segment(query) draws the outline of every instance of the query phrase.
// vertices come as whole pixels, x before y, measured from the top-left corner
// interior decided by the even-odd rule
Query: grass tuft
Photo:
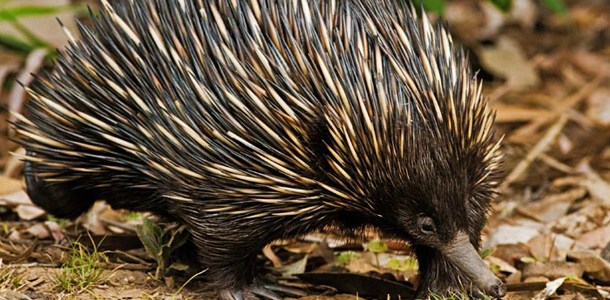
[[[61,267],[61,271],[56,273],[52,278],[58,288],[69,293],[79,293],[83,291],[88,291],[89,288],[102,282],[107,278],[104,269],[100,267],[100,264],[107,261],[107,259],[103,252],[98,251],[98,245],[94,245],[92,251],[82,244],[77,241],[71,243],[72,249],[69,255],[68,261]]]
[[[469,296],[470,293],[465,289],[460,292],[450,291],[445,296],[434,293],[431,292],[428,298],[426,299],[433,300],[472,300],[476,299],[481,300],[491,300],[495,299],[491,297],[483,294],[483,298],[481,298],[473,296]]]
[[[0,258],[0,290],[17,290],[21,288],[24,275],[24,270],[13,267],[9,265],[4,264]]]

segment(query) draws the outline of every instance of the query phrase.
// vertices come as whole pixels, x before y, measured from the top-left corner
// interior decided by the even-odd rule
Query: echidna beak
[[[472,281],[475,286],[488,295],[497,298],[503,297],[506,293],[506,288],[502,281],[493,274],[485,264],[476,250],[470,241],[469,237],[464,231],[459,231],[454,240],[441,250],[444,256],[450,261],[468,278]]]

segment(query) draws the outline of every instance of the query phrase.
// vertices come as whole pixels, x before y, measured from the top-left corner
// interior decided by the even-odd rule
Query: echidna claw
[[[259,300],[258,296],[272,300],[284,300],[281,296],[276,293],[277,292],[289,295],[289,296],[302,297],[308,294],[297,288],[291,287],[284,285],[273,283],[260,283],[258,284],[253,284],[244,289],[228,289],[220,292],[220,300]]]
[[[265,284],[264,287],[269,290],[286,294],[297,297],[303,297],[308,295],[306,292],[298,288],[292,287],[285,285],[274,283],[268,283],[270,284]]]
[[[250,288],[250,291],[255,294],[272,300],[283,300],[283,298],[273,291],[265,287],[259,285],[255,285]]]

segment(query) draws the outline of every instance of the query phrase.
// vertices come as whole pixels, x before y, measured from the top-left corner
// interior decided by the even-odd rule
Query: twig
[[[573,174],[576,172],[575,169],[561,162],[550,156],[543,153],[541,153],[539,158],[545,163],[549,166],[559,171],[569,174]]]
[[[513,169],[502,184],[499,189],[500,192],[505,192],[508,186],[516,180],[526,171],[533,161],[543,153],[556,138],[559,134],[565,125],[568,119],[566,115],[562,115],[558,121],[550,128],[548,130],[541,140],[537,143],[521,162]]]
[[[271,245],[267,245],[263,250],[263,254],[272,262],[275,268],[278,268],[282,266],[282,262],[280,258],[274,253],[271,247]]]
[[[29,54],[24,67],[18,75],[16,79],[20,84],[14,86],[9,96],[9,101],[8,105],[9,111],[17,112],[21,113],[26,94],[24,87],[29,85],[33,79],[32,73],[37,73],[37,69],[40,69],[48,52],[46,49],[38,49],[33,51]],[[16,117],[10,114],[9,121],[14,122]]]
[[[127,231],[134,233],[138,233],[136,229],[132,227],[119,222],[114,221],[105,219],[100,219],[103,224],[104,222],[104,225],[116,227],[121,229]]]
[[[607,78],[604,76],[598,76],[592,81],[573,94],[560,101],[557,104],[555,109],[549,114],[539,118],[516,130],[509,136],[509,140],[514,141],[530,135],[537,131],[540,127],[561,115],[564,115],[566,112],[579,103],[595,90]]]

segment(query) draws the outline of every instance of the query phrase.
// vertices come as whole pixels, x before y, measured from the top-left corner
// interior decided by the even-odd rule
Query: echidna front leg
[[[297,296],[302,297],[307,295],[307,294],[298,289],[292,288],[278,284],[259,282],[261,283],[254,283],[244,288],[231,288],[225,289],[220,292],[220,298],[223,300],[253,300],[258,298],[258,296],[274,300],[283,300],[283,298],[275,292],[279,292],[293,296]]]
[[[192,224],[192,219],[189,226],[193,237],[194,244],[198,247],[197,252],[202,265],[208,269],[206,275],[220,291],[221,300],[253,300],[261,297],[276,300],[283,299],[276,292],[297,296],[306,296],[302,291],[273,283],[264,281],[257,271],[256,258],[265,246],[280,236],[276,228],[260,228],[251,224],[238,224],[244,220],[225,218]]]

